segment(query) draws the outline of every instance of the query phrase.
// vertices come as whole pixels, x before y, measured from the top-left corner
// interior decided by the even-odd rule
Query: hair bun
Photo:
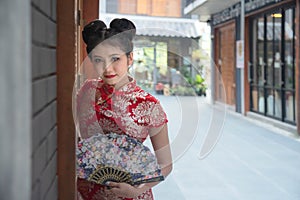
[[[93,40],[93,38],[104,38],[104,37],[107,27],[103,21],[99,20],[94,20],[85,26],[82,32],[83,41],[87,44],[90,43],[91,40]]]
[[[115,18],[117,19],[112,20],[110,24],[110,28],[120,33],[120,32],[124,32],[129,36],[130,40],[132,40],[136,33],[136,28],[133,22],[127,19],[123,18],[119,19],[120,18]]]
[[[99,44],[105,40],[110,38],[113,37],[112,40],[116,39],[121,43],[117,45],[123,46],[122,47],[126,53],[132,51],[133,47],[132,40],[136,33],[136,28],[134,24],[134,23],[129,20],[124,18],[120,19],[116,18],[116,19],[112,20],[110,24],[110,27],[108,29],[107,27],[103,21],[99,20],[95,20],[91,22],[85,26],[82,32],[82,38],[86,45],[86,50],[88,54]],[[112,36],[116,36],[120,33],[122,33],[122,37],[114,37]]]

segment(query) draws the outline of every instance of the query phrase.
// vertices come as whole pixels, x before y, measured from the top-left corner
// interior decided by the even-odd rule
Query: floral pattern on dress
[[[76,101],[77,115],[77,120],[80,134],[82,138],[88,138],[99,133],[106,133],[113,132],[119,134],[124,134],[137,139],[143,142],[149,135],[152,129],[158,129],[168,122],[167,117],[159,101],[154,97],[137,86],[135,80],[133,80],[118,90],[114,90],[111,86],[106,85],[102,80],[96,79],[92,79],[86,81],[81,88],[78,93]],[[113,197],[105,193],[103,186],[89,182],[85,182],[79,179],[77,186],[84,200],[96,199],[98,200],[102,199],[133,200],[131,199]],[[153,200],[153,196],[151,190],[149,190],[136,199]],[[143,111],[143,108],[148,108],[148,111]]]
[[[144,101],[137,105],[136,108],[132,109],[133,117],[134,115],[133,119],[137,121],[138,124],[142,124],[147,125],[149,124],[151,119],[153,116],[151,115],[152,109],[155,103],[153,102],[148,102]]]
[[[150,121],[150,127],[154,127],[156,128],[160,126],[161,126],[161,124],[165,123],[165,119],[166,119],[165,117],[166,115],[164,111],[163,110],[162,106],[159,104],[155,104],[153,107],[151,114]]]

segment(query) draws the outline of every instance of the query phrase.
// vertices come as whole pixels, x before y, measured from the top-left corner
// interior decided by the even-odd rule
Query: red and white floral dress
[[[111,86],[107,85],[103,81],[95,79],[86,81],[78,92],[76,101],[77,103],[76,107],[77,107],[76,119],[81,138],[87,138],[99,133],[103,133],[103,134],[112,132],[120,134],[125,134],[138,139],[143,142],[148,136],[150,132],[153,133],[160,130],[163,125],[168,122],[167,117],[162,107],[157,99],[150,94],[146,92],[136,85],[136,81],[130,77],[130,82],[118,90],[116,90]],[[106,193],[103,186],[78,178],[77,181],[77,186],[79,199],[88,200],[134,200],[129,198],[120,198],[110,193]],[[150,189],[135,199],[153,200],[152,190]]]

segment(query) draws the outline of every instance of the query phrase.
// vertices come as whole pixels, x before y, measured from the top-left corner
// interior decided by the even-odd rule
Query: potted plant
[[[205,81],[198,73],[195,77],[194,86],[196,90],[197,94],[197,95],[202,96],[202,95],[205,96],[206,96],[207,85],[206,87]]]

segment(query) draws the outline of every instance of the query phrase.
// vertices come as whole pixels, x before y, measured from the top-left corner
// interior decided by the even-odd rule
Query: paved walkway
[[[225,113],[215,110],[207,103],[205,98],[199,97],[180,97],[182,98],[158,96],[169,117],[169,130],[173,148],[172,149],[176,155],[173,172],[164,182],[154,188],[155,200],[272,200],[300,200],[300,141],[274,132],[256,124],[244,117],[228,112]],[[214,148],[209,155],[204,158],[200,159],[200,153],[205,136],[213,128],[212,134],[222,133]],[[186,138],[181,136],[186,134]],[[213,116],[221,116],[218,118]]]

